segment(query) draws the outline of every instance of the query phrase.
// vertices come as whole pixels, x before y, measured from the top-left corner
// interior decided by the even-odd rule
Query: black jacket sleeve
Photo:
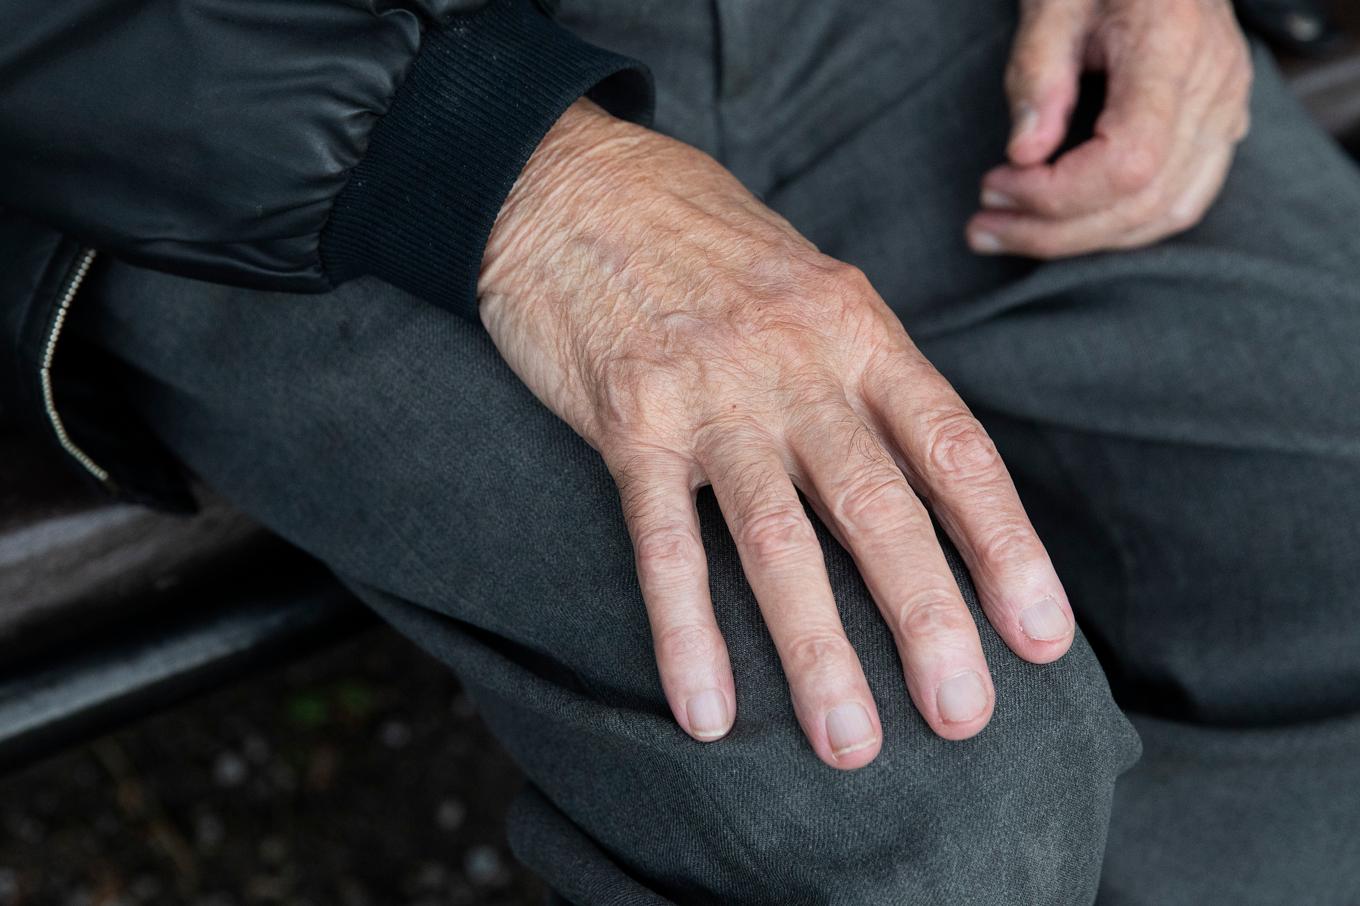
[[[559,26],[535,0],[59,0],[0,0],[0,205],[132,262],[201,279],[269,289],[318,292],[359,274],[372,274],[449,308],[475,317],[475,283],[484,245],[497,211],[532,150],[566,106],[587,93],[623,117],[647,118],[652,88],[642,65],[580,41]]]

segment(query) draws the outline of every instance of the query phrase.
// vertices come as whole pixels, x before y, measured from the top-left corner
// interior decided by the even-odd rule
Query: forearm
[[[345,0],[303,0],[290,4],[289,28],[280,28],[273,4],[241,3],[229,18],[202,0],[148,0],[129,11],[111,0],[72,0],[59,4],[0,3],[0,29],[10,38],[0,52],[0,169],[6,174],[0,204],[141,265],[220,282],[298,291],[318,291],[362,273],[374,274],[435,302],[471,315],[482,246],[501,203],[530,153],[564,108],[606,82],[619,115],[646,117],[650,89],[641,65],[579,41],[528,0],[406,0],[381,13]]]

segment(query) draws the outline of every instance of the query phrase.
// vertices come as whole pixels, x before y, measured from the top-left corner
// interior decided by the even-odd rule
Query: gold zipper
[[[55,406],[51,370],[56,350],[70,306],[87,276],[97,253],[91,249],[85,249],[80,254],[75,269],[62,294],[52,326],[47,337],[40,371],[41,387],[46,416],[62,448],[86,470],[103,484],[109,484],[110,474],[101,467],[71,439]]]

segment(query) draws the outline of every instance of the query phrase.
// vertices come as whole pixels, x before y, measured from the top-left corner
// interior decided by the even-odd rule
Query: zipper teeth
[[[51,370],[57,346],[71,305],[86,277],[97,254],[92,248],[83,251],[77,263],[76,268],[60,300],[57,312],[47,339],[40,371],[42,395],[47,418],[62,448],[101,483],[109,483],[109,473],[98,465],[94,460],[72,441],[55,406]]]

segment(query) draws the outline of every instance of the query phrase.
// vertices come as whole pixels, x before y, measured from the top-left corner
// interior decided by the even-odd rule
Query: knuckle
[[[1113,162],[1112,179],[1116,189],[1123,193],[1137,193],[1149,189],[1159,174],[1163,164],[1164,152],[1159,142],[1144,140],[1134,142],[1115,154]]]
[[[960,603],[956,592],[939,589],[918,590],[902,609],[897,622],[897,628],[902,638],[914,641],[938,640],[968,632],[974,626],[970,612]]]
[[[719,641],[713,628],[695,624],[681,624],[668,627],[657,633],[654,642],[658,662],[668,664],[682,664],[710,658]]]
[[[1026,203],[1032,205],[1034,210],[1042,216],[1054,219],[1062,219],[1073,215],[1079,212],[1085,200],[1060,193],[1040,193],[1026,199]]]
[[[667,403],[675,394],[681,382],[678,375],[671,369],[658,366],[656,361],[635,354],[620,354],[600,357],[594,361],[591,385],[594,394],[593,409],[598,423],[611,434],[624,437],[645,436],[651,433],[659,413],[666,412],[673,408]]]
[[[875,328],[878,295],[867,275],[857,266],[838,260],[833,260],[825,266],[817,284],[817,295],[824,301],[822,330],[834,324],[833,331],[842,341],[876,333]]]
[[[816,545],[816,539],[810,524],[803,513],[790,507],[781,507],[757,514],[744,520],[738,539],[740,545],[750,551],[757,560],[766,563],[774,563],[804,556],[810,547]]]
[[[846,482],[837,489],[832,502],[832,510],[837,522],[850,536],[854,537],[901,527],[913,514],[919,503],[902,475],[885,474],[876,468],[872,474],[865,474]]]
[[[825,631],[802,633],[789,640],[782,653],[786,670],[790,675],[803,676],[810,674],[824,674],[836,670],[849,659],[855,656],[847,639],[842,635]]]
[[[1161,192],[1152,187],[1124,203],[1116,218],[1126,230],[1134,230],[1167,218],[1171,207],[1169,199]]]
[[[970,481],[994,476],[1001,468],[1001,461],[995,446],[981,425],[972,415],[960,410],[937,416],[928,427],[926,438],[926,461],[932,476],[949,481]]]
[[[993,527],[982,535],[975,544],[977,555],[982,562],[989,564],[991,568],[1003,572],[1030,564],[1042,555],[1042,545],[1030,527],[1017,521],[1007,521]]]
[[[853,264],[837,259],[833,259],[826,266],[829,278],[833,286],[839,287],[842,291],[854,294],[859,294],[871,291],[871,283],[863,270]]]
[[[693,570],[698,564],[698,543],[689,532],[674,528],[660,528],[648,530],[638,535],[635,545],[639,569],[645,573],[644,578]]]
[[[1173,207],[1168,215],[1169,229],[1177,233],[1187,231],[1199,224],[1203,219],[1208,210],[1202,203],[1182,203]]]

